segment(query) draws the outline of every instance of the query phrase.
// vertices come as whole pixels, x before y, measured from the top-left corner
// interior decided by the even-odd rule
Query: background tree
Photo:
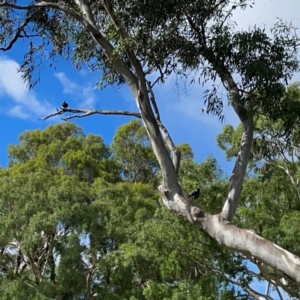
[[[91,60],[91,69],[103,69],[104,79],[107,83],[127,84],[136,102],[139,112],[63,109],[47,116],[44,119],[70,111],[76,114],[65,119],[103,113],[131,115],[141,118],[145,127],[161,172],[162,182],[159,188],[164,204],[170,209],[181,215],[198,228],[204,231],[221,244],[230,249],[238,251],[250,259],[253,257],[275,269],[280,279],[283,273],[295,282],[300,283],[300,259],[286,250],[248,230],[236,227],[232,222],[237,210],[251,149],[253,134],[253,117],[259,112],[276,121],[283,112],[287,104],[281,100],[285,92],[286,83],[299,68],[297,57],[298,38],[293,35],[293,28],[278,22],[272,31],[271,38],[263,30],[256,27],[249,31],[235,31],[234,25],[230,21],[231,13],[238,7],[245,8],[249,1],[241,0],[234,3],[228,0],[196,1],[101,1],[93,1],[77,0],[73,3],[68,1],[48,2],[32,1],[26,7],[9,1],[0,4],[2,8],[1,15],[3,26],[0,39],[3,44],[2,50],[9,50],[18,39],[30,39],[28,52],[21,67],[25,79],[29,81],[32,88],[37,81],[33,75],[36,68],[36,57],[50,59],[59,56],[72,59],[76,68]],[[183,75],[192,70],[201,70],[202,82],[208,79],[213,79],[212,89],[206,92],[207,111],[212,112],[222,118],[222,100],[217,95],[218,86],[215,80],[219,79],[228,93],[228,99],[241,121],[243,132],[235,166],[230,181],[227,197],[220,213],[210,214],[189,201],[178,180],[178,172],[180,164],[180,155],[162,122],[155,100],[153,89],[154,84],[165,79],[172,71]],[[159,74],[153,83],[148,81],[147,76],[157,70]],[[290,122],[284,122],[285,131],[290,132]],[[300,119],[296,118],[293,124],[298,124]],[[298,296],[299,292],[297,287],[294,291]]]
[[[298,185],[299,179],[299,160],[298,156],[299,142],[299,130],[297,126],[293,127],[287,134],[284,127],[284,118],[292,120],[297,114],[297,107],[296,103],[299,102],[299,83],[294,83],[287,88],[286,94],[282,100],[289,104],[285,115],[276,121],[261,115],[255,119],[255,125],[254,138],[252,146],[251,162],[248,171],[251,176],[245,182],[244,186],[245,192],[241,199],[241,204],[239,209],[239,213],[236,217],[236,221],[241,226],[254,229],[258,234],[272,241],[281,246],[289,249],[298,256],[300,240],[294,230],[295,222],[299,222],[299,189]],[[236,156],[238,149],[237,143],[242,133],[240,124],[236,129],[229,125],[223,127],[222,133],[218,135],[217,139],[219,147],[224,150],[227,159],[231,159]],[[293,283],[288,277],[284,277],[284,284],[274,276],[272,283],[279,287],[285,285],[290,287],[285,289],[293,290]],[[271,271],[258,264],[258,269],[262,273]],[[297,297],[297,294],[291,294]]]
[[[43,132],[39,130],[31,132],[24,132],[20,137],[20,145],[10,145],[9,150],[10,164],[9,168],[1,171],[1,189],[0,193],[1,205],[1,299],[49,299],[57,297],[61,299],[79,299],[81,295],[87,293],[87,300],[91,296],[88,292],[90,283],[86,281],[93,272],[94,265],[88,259],[83,261],[82,254],[88,254],[88,249],[81,241],[87,229],[95,222],[92,218],[95,211],[90,204],[94,194],[91,184],[97,176],[109,182],[115,182],[119,177],[119,166],[110,158],[110,151],[101,138],[91,135],[85,137],[81,129],[72,124],[50,126]]]
[[[297,82],[286,88],[286,93],[280,101],[285,103],[286,107],[283,116],[275,121],[270,118],[260,114],[255,117],[254,122],[254,139],[252,145],[252,153],[250,159],[250,166],[255,172],[259,172],[265,178],[271,177],[275,169],[277,168],[284,172],[291,183],[294,191],[300,200],[300,195],[298,185],[299,182],[297,169],[299,153],[299,131],[298,126],[294,126],[299,114],[299,100],[300,92],[299,83]],[[230,159],[236,156],[238,152],[238,144],[242,133],[242,129],[240,125],[235,129],[230,124],[223,127],[222,133],[217,136],[217,142],[219,147],[226,152],[226,158]],[[284,125],[288,122],[292,123],[289,126],[290,130],[287,132]]]
[[[142,181],[148,183],[154,180],[157,174],[158,170],[157,162],[153,153],[145,128],[141,125],[140,121],[134,120],[120,127],[117,131],[113,140],[112,147],[115,157],[121,162],[123,169],[124,175],[129,181],[134,182]]]
[[[198,229],[189,230],[189,225],[174,214],[169,214],[167,210],[161,210],[158,200],[159,195],[149,183],[132,183],[121,176],[122,170],[111,156],[110,150],[100,137],[92,135],[85,136],[80,128],[68,122],[62,125],[50,126],[44,131],[27,131],[20,135],[20,143],[9,147],[10,162],[9,167],[0,172],[0,211],[1,215],[0,230],[0,298],[5,299],[147,299],[218,299],[226,300],[233,299],[240,295],[243,300],[249,298],[238,285],[234,288],[231,284],[234,276],[244,277],[244,271],[240,266],[243,258],[224,249],[202,232],[199,236]],[[226,189],[222,175],[217,166],[216,161],[210,158],[202,164],[197,164],[187,156],[193,166],[183,185],[195,186],[198,175],[202,180],[202,185],[205,192],[202,202],[207,210],[213,209],[212,202],[216,187]],[[138,140],[126,149],[130,152],[140,145]],[[185,146],[187,154],[191,152],[190,146]],[[252,280],[243,280],[244,287]],[[222,197],[217,199],[221,207]],[[219,181],[219,185],[210,185]]]

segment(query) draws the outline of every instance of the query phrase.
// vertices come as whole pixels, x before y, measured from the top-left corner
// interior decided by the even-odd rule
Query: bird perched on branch
[[[198,187],[198,189],[190,194],[189,193],[189,198],[192,198],[194,200],[198,198],[199,198],[200,194],[200,190]]]
[[[61,106],[61,109],[65,109],[68,108],[68,103],[65,101],[64,100]]]

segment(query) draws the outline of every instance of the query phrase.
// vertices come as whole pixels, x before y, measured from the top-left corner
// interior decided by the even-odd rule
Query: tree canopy
[[[245,0],[231,1],[227,0],[165,1],[95,1],[77,0],[73,2],[63,1],[30,1],[26,6],[20,1],[5,1],[0,3],[1,13],[0,43],[2,51],[8,51],[20,40],[26,40],[29,46],[20,69],[31,89],[38,82],[40,66],[45,62],[50,64],[58,58],[70,59],[77,70],[86,64],[91,71],[99,70],[103,72],[103,80],[97,85],[103,87],[107,84],[127,84],[135,100],[139,112],[93,110],[62,108],[42,119],[71,112],[64,120],[96,114],[121,114],[141,118],[157,163],[153,162],[144,170],[151,173],[158,166],[160,178],[159,192],[165,207],[183,217],[218,243],[252,261],[263,266],[260,277],[279,284],[284,280],[288,280],[289,284],[280,284],[294,296],[299,296],[300,270],[300,258],[278,245],[284,246],[280,240],[268,240],[252,230],[242,229],[235,220],[241,204],[241,194],[251,155],[256,119],[280,124],[281,140],[283,144],[295,135],[293,128],[299,126],[299,103],[286,91],[286,87],[294,72],[300,70],[297,55],[299,40],[292,25],[277,21],[269,36],[263,28],[254,27],[248,30],[238,31],[231,19],[233,11],[250,7],[252,2]],[[241,121],[240,144],[229,155],[235,155],[236,161],[230,180],[227,194],[221,206],[216,203],[212,212],[201,203],[195,203],[188,198],[182,175],[181,164],[188,166],[188,159],[181,159],[180,147],[176,147],[160,116],[154,91],[155,85],[159,82],[163,83],[172,72],[185,78],[192,73],[198,82],[212,86],[204,93],[207,111],[223,119],[223,102],[227,100]],[[93,169],[83,167],[78,173],[88,182]],[[227,92],[227,99],[221,98],[217,92],[220,85],[224,86]],[[220,145],[233,135],[234,130],[227,128],[227,136],[220,139]],[[119,155],[115,168],[125,159]],[[115,179],[114,175],[109,174],[109,180]],[[263,140],[264,134],[254,141]],[[147,152],[147,146],[143,145],[142,150]],[[156,78],[150,82],[149,75]],[[119,147],[115,142],[115,153]],[[182,144],[183,151],[188,149]],[[87,159],[93,162],[92,156]]]
[[[140,182],[132,182],[131,178],[122,176],[123,170],[110,150],[100,137],[92,135],[85,136],[80,128],[71,123],[51,126],[44,131],[27,131],[21,134],[19,144],[10,145],[8,152],[10,159],[9,167],[0,172],[0,210],[1,214],[0,263],[1,299],[121,299],[218,299],[234,299],[238,295],[243,295],[240,288],[232,288],[226,277],[244,273],[239,269],[242,258],[223,249],[215,242],[195,229],[189,231],[188,224],[176,216],[160,209],[159,194],[152,188],[152,184],[142,182],[148,179],[148,174],[141,172]],[[226,189],[222,173],[212,157],[197,165],[191,158],[186,158],[185,163],[190,163],[190,176],[181,175],[186,180],[183,185],[189,187],[200,183],[196,182],[199,174],[202,178],[201,185],[206,195],[202,202],[208,210],[213,208],[210,196],[218,188],[220,193]],[[121,139],[124,128],[136,127],[140,132],[144,128],[134,121],[121,127],[116,133],[120,143],[129,140],[126,135]],[[141,146],[138,139],[123,151],[129,153]],[[144,159],[151,161],[147,153],[143,151]],[[217,199],[221,206],[222,198]]]

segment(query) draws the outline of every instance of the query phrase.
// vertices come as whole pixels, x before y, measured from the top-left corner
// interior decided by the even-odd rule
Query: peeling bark
[[[252,230],[238,228],[233,224],[224,222],[221,215],[208,216],[204,223],[205,231],[222,245],[246,255],[247,256],[251,255],[257,259],[262,263],[265,263],[277,270],[282,272],[294,279],[296,282],[300,283],[300,258],[275,244],[259,236]]]
[[[169,209],[174,211],[183,216],[196,227],[207,233],[220,244],[225,246],[228,248],[243,254],[247,257],[254,256],[260,263],[264,263],[294,279],[298,283],[300,283],[300,258],[275,244],[259,236],[252,230],[239,228],[227,221],[224,221],[223,214],[211,215],[206,213],[201,209],[177,194],[173,200],[169,200],[163,195],[164,203]]]

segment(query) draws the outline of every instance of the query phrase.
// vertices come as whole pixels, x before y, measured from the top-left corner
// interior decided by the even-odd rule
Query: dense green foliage
[[[229,287],[224,274],[234,276],[241,262],[238,257],[221,248],[212,240],[195,229],[190,229],[187,222],[161,208],[158,193],[153,189],[149,173],[140,167],[134,183],[129,176],[124,176],[123,164],[132,164],[132,151],[138,151],[142,163],[151,166],[152,159],[147,140],[137,137],[139,131],[143,137],[143,129],[139,123],[132,121],[117,130],[113,145],[116,157],[100,137],[92,135],[85,136],[79,127],[69,123],[49,127],[44,131],[26,131],[20,137],[20,143],[9,147],[10,166],[0,172],[0,249],[0,299],[7,299],[202,299],[234,299],[235,290]],[[213,158],[209,158],[201,164],[196,164],[192,159],[192,150],[185,144],[181,146],[184,154],[181,175],[183,185],[189,190],[201,185],[203,192],[201,202],[208,211],[216,208],[216,202],[221,206],[226,187],[222,174]],[[122,157],[117,153],[119,145],[127,145],[121,150]],[[126,131],[133,127],[138,131]]]
[[[158,171],[158,165],[150,144],[145,128],[142,126],[140,121],[135,121],[135,120],[119,128],[119,129],[114,138],[113,142],[111,146],[114,151],[115,157],[120,161],[125,178],[133,182],[142,181],[149,183],[154,180]]]

